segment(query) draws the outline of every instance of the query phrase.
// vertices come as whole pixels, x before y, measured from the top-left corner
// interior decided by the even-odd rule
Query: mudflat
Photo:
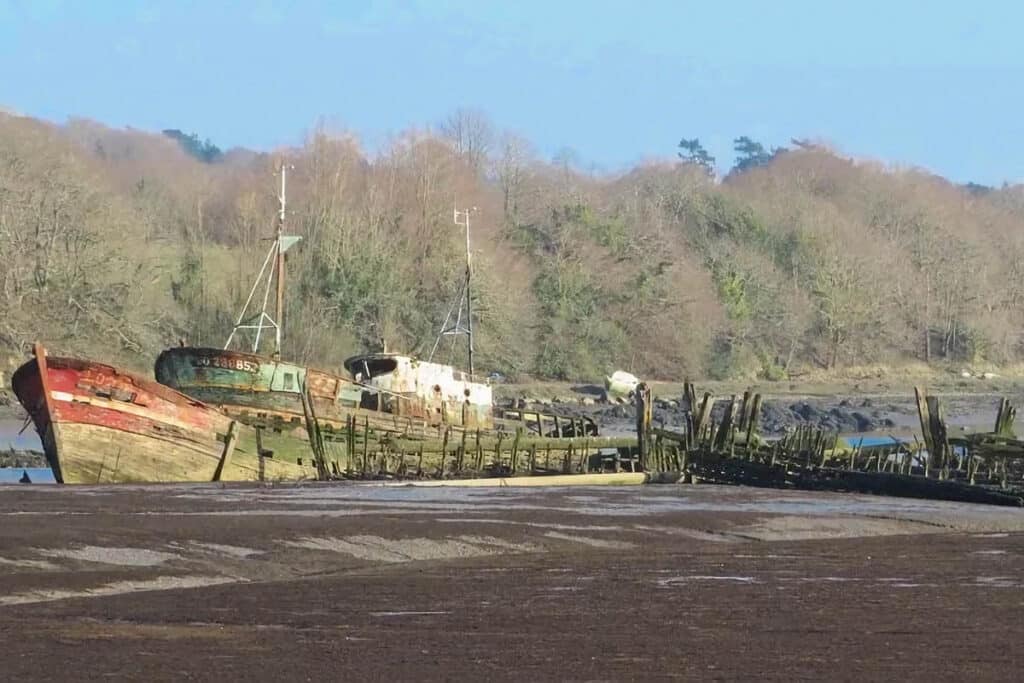
[[[599,680],[660,679],[1017,680],[1024,657],[1024,513],[1018,510],[937,502],[707,486],[652,486],[628,488],[456,489],[369,485],[319,484],[270,488],[239,486],[6,487],[0,489],[0,677],[7,680],[363,680]]]

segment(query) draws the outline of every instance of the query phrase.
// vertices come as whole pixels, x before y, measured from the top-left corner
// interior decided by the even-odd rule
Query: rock
[[[872,418],[859,412],[853,412],[851,415],[857,426],[856,431],[875,431],[878,427],[878,422]]]
[[[596,404],[595,398],[589,397],[584,397],[580,400],[580,404],[584,406],[592,406]]]
[[[815,421],[821,417],[821,412],[809,403],[804,402],[802,403],[790,405],[790,410],[801,418],[806,421]]]

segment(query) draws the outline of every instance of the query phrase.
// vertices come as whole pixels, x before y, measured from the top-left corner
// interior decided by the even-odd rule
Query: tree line
[[[478,366],[520,378],[594,380],[621,367],[652,378],[731,377],[780,379],[812,370],[835,371],[868,365],[1014,363],[1023,359],[1024,193],[1020,187],[960,186],[922,171],[855,161],[803,140],[770,150],[747,136],[735,139],[736,163],[722,179],[715,176],[715,160],[695,138],[680,140],[675,157],[610,176],[583,172],[567,154],[545,161],[522,135],[499,130],[480,112],[461,109],[429,129],[406,131],[377,153],[368,154],[353,134],[317,127],[301,146],[268,153],[222,149],[195,134],[170,129],[161,134],[115,129],[80,119],[61,126],[0,114],[0,350],[22,355],[37,338],[58,349],[146,368],[161,348],[183,339],[195,344],[222,345],[268,247],[276,210],[273,171],[282,157],[295,168],[289,179],[289,230],[305,238],[288,256],[285,355],[300,361],[336,370],[350,353],[374,348],[383,337],[391,348],[427,354],[459,286],[464,236],[452,220],[452,207],[477,206],[473,229]],[[460,348],[442,345],[443,360],[464,363]]]

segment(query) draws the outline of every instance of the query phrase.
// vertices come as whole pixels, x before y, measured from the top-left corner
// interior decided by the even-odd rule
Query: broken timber
[[[1000,403],[992,433],[950,438],[939,399],[917,388],[915,394],[923,441],[911,443],[894,439],[892,444],[839,446],[839,435],[808,426],[795,428],[778,440],[767,441],[758,434],[762,395],[748,391],[717,403],[709,393],[699,396],[693,384],[686,382],[683,395],[684,419],[680,432],[654,427],[651,388],[642,384],[636,390],[636,437],[600,437],[592,420],[517,410],[508,415],[505,430],[472,430],[448,424],[434,436],[350,417],[341,429],[326,427],[306,391],[302,395],[305,439],[319,479],[348,479],[466,481],[481,477],[502,481],[511,477],[540,475],[554,485],[563,478],[602,473],[635,473],[648,482],[700,482],[797,489],[854,492],[1015,506],[1024,505],[1024,443],[1013,434],[1015,408],[1005,399]],[[231,456],[225,443],[225,461]]]
[[[841,491],[1001,505],[1024,506],[1024,441],[1017,441],[1012,431],[1015,409],[1004,399],[1000,404],[993,433],[950,439],[939,399],[917,388],[915,392],[924,443],[915,447],[894,439],[892,444],[864,447],[863,440],[851,448],[839,448],[839,435],[811,427],[798,427],[777,441],[765,441],[757,436],[756,427],[762,396],[747,391],[738,402],[736,395],[725,400],[720,420],[711,420],[714,402],[707,393],[699,404],[693,384],[686,382],[681,403],[687,411],[682,432],[654,428],[648,467],[666,473],[653,480],[701,482],[813,490]],[[987,484],[979,484],[983,470]]]

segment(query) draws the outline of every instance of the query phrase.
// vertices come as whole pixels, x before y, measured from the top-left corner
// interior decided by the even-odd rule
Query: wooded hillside
[[[461,111],[432,131],[408,131],[378,154],[368,155],[354,137],[317,129],[302,147],[273,155],[227,150],[176,131],[157,133],[110,129],[84,120],[61,126],[0,114],[0,353],[23,354],[37,338],[62,351],[149,369],[158,350],[183,338],[194,344],[222,345],[265,255],[276,209],[273,172],[282,155],[295,167],[289,178],[289,231],[305,238],[289,253],[285,356],[327,368],[338,368],[346,356],[386,340],[391,348],[427,353],[457,291],[463,262],[463,234],[452,221],[452,205],[472,206],[479,367],[513,376],[587,381],[622,368],[650,378],[713,377],[782,378],[800,371],[867,364],[1016,362],[1021,361],[1024,287],[1024,189],[959,186],[926,173],[852,161],[810,144],[761,154],[717,182],[686,139],[684,159],[648,164],[616,176],[585,174],[566,161],[545,162],[518,136],[498,133],[477,113]]]

